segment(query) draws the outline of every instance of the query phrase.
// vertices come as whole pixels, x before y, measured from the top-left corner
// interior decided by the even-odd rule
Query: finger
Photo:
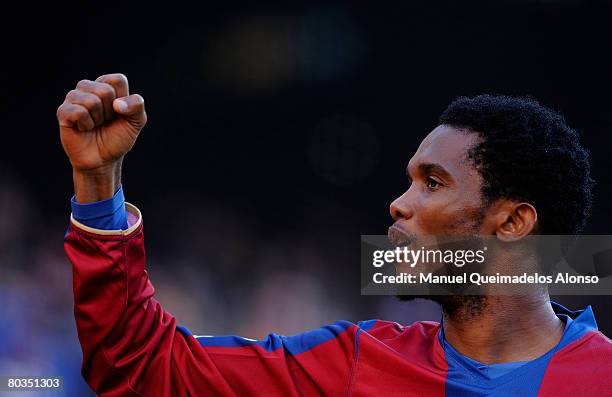
[[[57,117],[61,127],[76,128],[80,131],[87,131],[91,130],[96,126],[90,114],[86,108],[81,105],[75,104],[69,102],[65,102],[57,109]]]
[[[114,113],[112,105],[113,100],[117,97],[114,89],[111,85],[104,83],[99,82],[95,82],[88,80],[81,80],[77,85],[77,90],[91,93],[97,96],[101,99],[103,107],[104,116],[105,120],[109,120],[114,117]]]
[[[126,76],[120,73],[112,74],[103,75],[97,78],[95,82],[100,82],[108,84],[112,86],[115,90],[116,96],[117,98],[127,96],[129,95],[129,89],[128,80]]]
[[[86,108],[90,115],[96,125],[100,125],[104,123],[104,111],[102,101],[97,95],[87,92],[77,90],[73,90],[68,93],[66,97],[66,101],[74,104],[78,104]]]
[[[113,103],[113,105],[115,112],[136,121],[146,121],[146,117],[143,97],[137,94],[133,94],[128,96],[116,99]]]

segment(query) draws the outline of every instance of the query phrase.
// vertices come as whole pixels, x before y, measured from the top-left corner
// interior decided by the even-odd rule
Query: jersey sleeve
[[[294,336],[269,335],[265,340],[255,340],[233,336],[198,336],[177,325],[176,319],[155,300],[153,287],[145,269],[145,255],[142,217],[137,208],[127,203],[125,208],[138,220],[126,230],[105,230],[93,229],[72,218],[65,240],[64,247],[73,269],[74,310],[78,334],[83,354],[82,375],[94,391],[103,396],[272,396],[345,395],[350,385],[351,374],[356,361],[355,346],[359,327],[353,323],[342,321]]]
[[[108,199],[96,202],[84,204],[76,202],[76,195],[71,198],[72,217],[82,224],[92,228],[107,230],[124,230],[129,227],[128,220],[128,214],[125,208],[125,202],[123,188],[121,185],[113,196]]]

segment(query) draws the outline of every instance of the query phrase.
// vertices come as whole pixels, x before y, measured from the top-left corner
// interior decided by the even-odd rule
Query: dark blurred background
[[[0,160],[0,375],[63,375],[66,383],[65,395],[89,395],[79,373],[81,356],[72,315],[71,269],[61,250],[72,191],[71,170],[59,143],[55,110],[80,79],[121,71],[130,78],[131,91],[145,97],[149,121],[133,151],[125,158],[123,184],[127,198],[144,212],[150,274],[161,302],[186,326],[197,334],[237,334],[258,339],[270,331],[290,334],[340,319],[384,318],[401,322],[439,318],[438,308],[429,302],[398,303],[392,297],[360,297],[359,247],[361,234],[384,234],[390,222],[387,205],[406,188],[405,165],[423,137],[432,129],[445,106],[457,96],[484,93],[529,95],[563,113],[591,152],[594,176],[598,183],[588,234],[611,234],[611,167],[610,48],[612,3],[548,0],[479,2],[416,1],[391,3],[305,2],[282,5],[257,2],[147,4],[96,2],[11,6],[2,13],[2,148]],[[611,297],[563,297],[557,299],[575,310],[592,303],[602,331],[612,335]]]

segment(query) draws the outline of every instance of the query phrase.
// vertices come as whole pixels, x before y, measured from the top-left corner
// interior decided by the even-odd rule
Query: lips
[[[394,245],[398,247],[409,246],[416,241],[415,236],[406,231],[396,222],[396,223],[389,227],[388,232],[388,238],[390,242]]]

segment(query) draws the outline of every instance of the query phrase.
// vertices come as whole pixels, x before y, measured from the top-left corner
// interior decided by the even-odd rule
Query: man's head
[[[517,241],[530,234],[566,235],[579,233],[587,220],[591,204],[593,181],[590,176],[590,168],[587,151],[578,143],[578,134],[566,124],[562,116],[532,100],[502,96],[481,95],[469,98],[463,97],[456,100],[442,113],[438,126],[425,138],[408,164],[407,172],[410,183],[409,189],[391,204],[390,211],[395,222],[389,230],[390,240],[401,245],[425,235],[478,235],[495,237],[501,241]],[[458,305],[463,301],[455,299],[452,304]],[[441,303],[448,303],[448,299],[440,299]]]
[[[412,234],[482,234],[510,238],[531,233],[548,234],[577,234],[582,230],[590,210],[593,184],[587,152],[578,141],[578,134],[568,126],[562,116],[532,100],[502,96],[483,95],[469,98],[462,97],[450,104],[440,117],[439,124],[423,141],[409,163],[407,171],[411,187],[391,204],[390,212],[399,229]]]

